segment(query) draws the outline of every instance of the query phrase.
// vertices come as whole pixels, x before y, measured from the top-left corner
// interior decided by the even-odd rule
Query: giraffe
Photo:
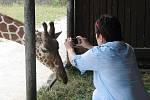
[[[4,38],[10,40],[15,41],[19,43],[24,45],[25,44],[24,37],[25,36],[24,31],[24,24],[21,22],[17,20],[15,20],[12,18],[8,16],[4,15],[0,13],[0,38]]]
[[[52,70],[53,72],[52,76],[50,76],[47,82],[48,82],[50,89],[52,86],[56,81],[56,80],[60,80],[63,81],[64,84],[67,84],[68,80],[67,74],[64,67],[63,66],[62,60],[59,54],[58,48],[59,50],[59,44],[57,40],[56,41],[57,37],[61,34],[61,32],[55,33],[55,31],[54,22],[50,22],[49,25],[50,25],[50,29],[48,33],[47,30],[47,25],[44,21],[43,24],[44,32],[35,31],[36,37],[36,58],[42,63]],[[24,24],[21,22],[10,17],[6,15],[4,15],[0,13],[0,38],[3,38],[14,41],[23,45],[25,45],[25,41]]]

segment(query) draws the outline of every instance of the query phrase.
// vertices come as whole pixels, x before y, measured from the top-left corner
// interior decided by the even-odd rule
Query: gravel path
[[[25,47],[15,42],[3,40],[0,40],[3,42],[0,42],[0,100],[25,100],[26,98],[26,85],[25,83],[26,81],[25,76],[26,78],[25,71]],[[64,46],[64,41],[66,37],[66,17],[58,21],[55,21],[56,29],[56,31],[61,31],[62,29],[62,33],[58,38],[60,48],[59,51],[63,61],[64,62],[66,58],[66,54]],[[45,84],[49,76],[52,72],[46,67],[43,65],[37,60],[36,64],[37,66],[37,89],[38,89],[43,85]]]

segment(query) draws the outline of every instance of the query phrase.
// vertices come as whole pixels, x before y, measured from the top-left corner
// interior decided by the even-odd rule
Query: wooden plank
[[[149,63],[150,55],[150,48],[134,48],[136,57],[138,62],[139,68],[144,69],[150,69],[150,61]]]
[[[149,67],[148,69],[139,69],[140,71],[140,73],[149,73],[150,71]]]
[[[107,0],[99,0],[101,1],[100,5],[101,3],[100,7],[101,11],[101,16],[103,14],[107,14]]]
[[[94,0],[94,24],[95,22],[100,16],[100,1],[102,0]]]
[[[74,31],[74,0],[68,0],[67,3],[67,37],[73,37]]]
[[[150,48],[134,48],[137,58],[139,58],[142,59],[140,58],[145,59],[150,59]]]
[[[131,5],[130,1],[132,0],[126,0],[125,3],[125,24],[124,22],[125,26],[124,24],[125,34],[125,41],[130,44],[131,44],[130,37],[131,33],[130,29],[131,31],[131,19],[130,21],[131,15]]]
[[[100,6],[100,3],[99,2],[101,1],[97,0],[93,0],[94,2],[93,10],[94,14],[93,25],[93,30],[95,25],[96,20],[100,17],[100,10],[99,12],[100,8],[99,10]],[[95,30],[92,31],[94,31],[93,36],[93,42],[92,40],[93,44],[97,45],[96,39],[95,36]]]
[[[145,6],[146,8],[146,12],[145,25],[145,39],[146,43],[145,41],[145,47],[150,47],[150,0],[146,0]]]
[[[83,22],[83,26],[82,24],[83,28],[83,31],[82,36],[87,37],[89,40],[90,30],[90,25],[89,27],[90,21],[89,22],[90,16],[90,14],[89,9],[90,11],[89,4],[89,0],[80,0],[85,2],[82,3],[83,7],[83,12],[82,10],[83,14],[83,20],[82,18]]]
[[[118,0],[113,0],[112,3],[112,15],[114,16],[118,16]]]
[[[82,33],[81,29],[82,31],[82,24],[83,26],[82,20],[83,16],[82,15],[82,0],[75,0],[75,23],[74,21],[75,25],[75,33],[73,37],[74,39],[78,34],[79,36],[81,32]]]
[[[77,38],[75,37],[78,36],[82,34],[83,32],[83,16],[84,18],[83,13],[83,0],[75,0],[75,32],[73,38]],[[76,53],[79,54],[80,49],[78,48],[74,48]],[[74,39],[73,42],[76,43],[77,43],[76,39]]]
[[[107,14],[112,15],[112,8],[113,0],[107,0]]]
[[[89,21],[90,21],[89,25],[90,24],[89,28],[90,26],[90,33],[89,40],[90,38],[90,43],[93,43],[93,38],[94,34],[93,36],[94,32],[94,8],[93,10],[94,6],[94,0],[89,0],[90,6],[89,4],[90,11],[89,9],[90,14],[89,18],[90,17]]]
[[[84,17],[85,17],[83,13],[84,13],[83,10],[83,5],[85,1],[86,0],[78,0],[77,8],[75,8],[79,10],[77,10],[78,14],[78,19],[77,17],[78,22],[77,24],[78,26],[78,30],[77,28],[78,32],[77,32],[75,37],[79,35],[82,35],[83,31],[83,27],[84,25],[83,21]]]
[[[136,18],[137,22],[137,34],[136,32],[137,36],[137,46],[140,47],[144,47],[144,43],[145,39],[144,41],[145,29],[144,31],[145,25],[144,27],[145,23],[145,4],[144,0],[137,0],[136,3],[137,3],[136,7],[137,15],[137,20]]]
[[[125,3],[124,5],[125,0],[119,0],[118,3],[118,17],[121,24],[122,33],[124,36],[125,31],[124,30],[125,22],[124,18],[125,20]]]
[[[137,18],[136,14],[137,10],[136,12],[136,3],[134,3],[138,0],[132,0],[131,3],[131,33],[130,37],[131,41],[130,39],[131,43],[131,45],[134,47],[138,46],[136,44],[136,35],[137,31],[136,30],[137,21],[136,18],[137,20],[136,16]]]
[[[35,49],[36,51],[35,44],[35,1],[33,0],[25,0],[24,8],[24,12],[25,26],[25,51],[26,67],[26,100],[37,100],[36,93],[36,54]]]
[[[98,2],[98,9],[97,7],[99,14],[99,18],[102,14],[101,7],[102,3],[101,5],[102,1],[103,0],[98,0],[97,4]]]
[[[74,18],[74,0],[67,0],[67,37],[74,37],[75,31]],[[71,66],[71,64],[69,60],[68,53],[67,54],[66,63],[65,67],[67,68],[67,67]]]

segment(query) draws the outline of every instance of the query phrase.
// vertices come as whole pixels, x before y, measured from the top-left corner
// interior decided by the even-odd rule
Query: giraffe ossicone
[[[57,40],[56,41],[57,37],[61,34],[61,32],[55,33],[55,29],[54,22],[50,22],[49,24],[50,28],[48,33],[47,29],[47,25],[44,21],[43,24],[44,32],[35,31],[36,37],[36,56],[38,60],[49,68],[54,72],[53,75],[52,79],[49,79],[48,82],[50,86],[50,87],[54,84],[56,80],[62,80],[64,84],[67,84],[68,80],[67,74],[63,65],[63,63],[58,50],[59,48],[59,44]],[[0,38],[3,38],[17,42],[23,45],[25,44],[25,40],[24,25],[23,23],[8,16],[4,15],[0,13]]]

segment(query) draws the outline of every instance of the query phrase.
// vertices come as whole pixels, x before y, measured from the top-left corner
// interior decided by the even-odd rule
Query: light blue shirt
[[[97,46],[94,47],[83,54],[81,55],[75,55],[77,54],[72,55],[71,59],[71,63],[76,67],[82,72],[87,71],[85,70],[90,70],[94,72],[93,78],[93,82],[95,87],[92,98],[94,100],[150,100],[150,99],[147,93],[144,89],[144,86],[142,82],[141,77],[138,70],[136,59],[133,48],[129,45],[123,42],[119,41],[116,41],[112,42],[108,42],[104,44]]]

